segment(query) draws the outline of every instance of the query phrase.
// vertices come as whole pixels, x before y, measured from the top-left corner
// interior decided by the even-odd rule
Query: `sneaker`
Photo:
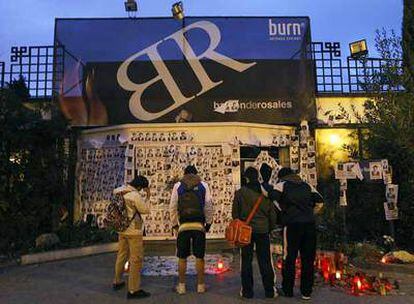
[[[180,295],[184,295],[186,292],[186,285],[183,283],[179,283],[176,287],[176,292]]]
[[[282,297],[286,297],[290,298],[293,297],[293,292],[291,293],[287,293],[281,288],[277,288],[277,294]]]
[[[145,291],[141,289],[135,292],[128,292],[127,295],[127,299],[138,299],[150,297],[151,295],[150,293]]]
[[[198,284],[197,287],[197,292],[200,293],[205,293],[206,291],[206,289],[205,284]]]
[[[301,297],[302,300],[307,301],[311,300],[311,296],[307,296],[303,295]]]
[[[121,282],[119,283],[113,283],[112,285],[112,289],[115,291],[122,289],[124,286],[125,288],[125,282]]]

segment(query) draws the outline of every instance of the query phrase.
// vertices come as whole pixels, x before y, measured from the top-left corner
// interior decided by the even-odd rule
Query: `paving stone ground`
[[[232,264],[233,270],[217,276],[207,276],[208,293],[201,295],[194,293],[195,288],[194,277],[188,277],[188,294],[181,296],[177,295],[171,291],[177,279],[173,277],[143,277],[143,288],[151,292],[153,297],[143,300],[125,300],[125,290],[115,292],[110,289],[110,285],[113,273],[113,266],[115,259],[115,254],[105,254],[95,256],[28,266],[14,266],[0,268],[0,303],[32,304],[89,303],[109,304],[138,302],[163,304],[174,303],[212,303],[216,304],[239,303],[296,303],[301,302],[297,293],[294,299],[279,298],[265,300],[257,265],[255,263],[255,300],[244,300],[239,298],[240,282],[238,268],[239,263],[237,255]],[[414,268],[410,266],[383,266],[382,269],[371,269],[374,272],[382,271],[387,277],[400,280],[401,284],[400,294],[386,297],[376,296],[368,296],[354,297],[325,286],[316,286],[311,303],[332,303],[336,304],[359,303],[371,303],[380,304],[384,303],[399,304],[405,304],[414,303]],[[280,273],[277,278],[280,280]]]

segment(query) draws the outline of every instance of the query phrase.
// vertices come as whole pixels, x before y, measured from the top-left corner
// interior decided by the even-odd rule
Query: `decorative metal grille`
[[[24,79],[29,90],[30,96],[33,98],[49,98],[54,94],[58,92],[58,88],[54,87],[54,83],[57,83],[56,78],[61,78],[63,75],[63,62],[64,50],[62,47],[46,46],[32,46],[28,47],[24,46],[22,47],[12,47],[11,50],[10,64],[9,81],[15,80],[22,76]]]
[[[344,93],[344,82],[342,61],[341,57],[340,42],[313,42],[312,47],[313,59],[315,63],[316,91],[319,92]]]
[[[393,90],[400,91],[404,89],[399,83],[392,84],[393,79],[386,78],[387,72],[397,75],[402,73],[402,60],[398,59],[393,60],[376,58],[364,58],[356,59],[348,57],[344,63],[341,56],[340,42],[314,42],[312,45],[313,58],[315,65],[316,89],[317,93],[368,93],[383,92],[389,90]]]
[[[346,74],[347,75],[348,91],[352,93],[384,92],[389,90],[396,91],[401,91],[404,89],[401,85],[399,78],[394,76],[403,74],[402,60],[394,60],[375,58],[357,59],[347,58],[347,64],[348,70]]]

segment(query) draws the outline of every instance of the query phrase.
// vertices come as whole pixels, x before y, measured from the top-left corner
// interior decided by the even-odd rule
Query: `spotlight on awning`
[[[124,2],[126,12],[137,12],[138,8],[137,3],[135,0],[126,0],[128,1]]]
[[[349,44],[350,51],[352,59],[353,58],[360,58],[367,55],[368,54],[368,50],[366,40],[364,39],[362,40],[356,41]]]
[[[172,11],[173,17],[177,20],[182,20],[184,17],[184,11],[183,4],[180,0],[180,2],[177,2],[172,5]]]

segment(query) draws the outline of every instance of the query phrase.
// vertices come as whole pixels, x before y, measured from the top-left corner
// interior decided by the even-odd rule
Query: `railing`
[[[397,66],[402,71],[401,64],[401,60],[388,60],[376,58],[353,59],[349,57],[343,60],[340,44],[339,42],[314,42],[312,45],[312,55],[315,65],[315,79],[316,93],[322,94],[367,93],[374,92],[385,91],[391,88],[386,81],[378,86],[378,80],[376,87],[371,84],[374,78],[383,76],[385,70],[391,66]],[[3,87],[6,83],[23,76],[29,90],[31,97],[34,99],[50,98],[59,92],[58,84],[63,77],[64,71],[64,58],[66,53],[63,46],[32,46],[30,47],[12,47],[11,52],[11,62],[9,71],[6,71],[4,62],[0,62],[0,87]],[[391,87],[394,90],[403,90],[401,86]]]

